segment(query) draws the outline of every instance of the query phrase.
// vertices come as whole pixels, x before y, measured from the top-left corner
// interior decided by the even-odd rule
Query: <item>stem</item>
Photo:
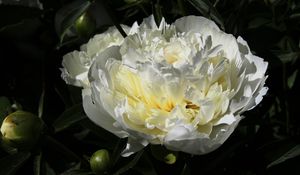
[[[143,12],[146,16],[149,16],[149,14],[144,7],[143,4],[140,4],[138,5],[139,7]]]
[[[115,15],[112,13],[113,11],[107,3],[103,0],[102,0],[102,4],[104,5],[106,11],[111,19],[113,23],[116,27],[117,29],[124,38],[128,36],[127,35],[125,31],[123,29],[119,23],[116,19]]]
[[[181,13],[182,13],[183,16],[186,16],[186,11],[183,4],[182,0],[177,0],[177,3]]]
[[[288,135],[290,131],[289,124],[290,126],[290,119],[289,110],[287,98],[287,88],[286,73],[286,65],[284,62],[283,67],[283,73],[282,77],[283,85],[283,91],[284,91],[283,95],[284,101],[284,105],[283,105],[285,113],[286,119],[286,131]]]
[[[216,0],[213,5],[215,8],[216,6],[219,2],[219,0]]]
[[[52,145],[51,147],[62,154],[63,154],[68,157],[74,160],[80,161],[83,164],[88,167],[89,165],[89,163],[84,159],[80,157],[72,151],[69,149],[64,145],[56,140],[50,136],[45,136],[45,143],[43,143],[47,145],[51,144],[49,145],[53,144]]]

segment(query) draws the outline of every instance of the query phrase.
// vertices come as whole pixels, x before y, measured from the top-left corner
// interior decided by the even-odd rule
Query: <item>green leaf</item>
[[[66,110],[54,121],[53,125],[55,132],[58,132],[63,130],[80,121],[86,118],[86,116],[83,109],[81,102],[80,104],[75,105],[71,107]]]
[[[20,152],[18,153],[4,157],[5,158],[0,159],[0,168],[1,166],[0,173],[2,175],[12,175],[16,173],[18,169],[22,167],[22,166],[30,156],[31,154],[28,152]]]
[[[121,155],[121,152],[125,149],[127,141],[127,139],[119,139],[117,143],[114,148],[114,149],[112,153],[112,165],[115,165],[119,159]]]
[[[58,141],[55,139],[49,136],[45,136],[43,145],[48,148],[54,149],[55,151],[56,152],[65,156],[68,160],[75,161],[82,161],[87,164],[87,162],[83,161],[84,160],[75,153],[63,144]]]
[[[294,20],[299,20],[300,18],[300,13],[295,13],[291,15],[290,14],[290,18]]]
[[[114,135],[106,130],[93,123],[89,118],[87,118],[83,119],[80,123],[80,125],[81,125],[85,128],[89,130],[94,134],[100,139],[106,140],[107,145],[108,144],[111,144],[115,142],[117,142],[118,137]]]
[[[262,17],[259,17],[255,18],[249,22],[248,27],[248,29],[255,29],[263,26],[272,22],[270,19]]]
[[[298,73],[298,70],[295,70],[293,73],[288,79],[287,86],[288,84],[289,89],[292,89]]]
[[[154,167],[153,164],[149,158],[149,157],[146,152],[144,155],[143,153],[143,155],[138,163],[134,168],[134,170],[135,170],[139,172],[143,175],[157,175],[157,172],[156,172]]]
[[[130,9],[126,11],[124,17],[124,19],[127,19],[135,15],[139,12],[139,9]]]
[[[0,124],[1,124],[5,117],[10,113],[11,109],[11,104],[8,98],[3,96],[1,97],[0,98]]]
[[[213,5],[209,0],[188,0],[188,2],[194,6],[200,13],[207,17],[211,17],[215,22],[219,24],[222,30],[226,30],[225,29],[222,17],[221,16]]]
[[[42,10],[43,9],[43,5],[38,1],[40,0],[1,0],[0,3],[0,4],[9,5],[16,5],[20,6],[31,7],[38,8]]]
[[[125,10],[132,8],[138,8],[136,7],[144,1],[136,1],[128,4],[126,4],[124,5],[116,9],[116,10],[120,11]]]
[[[45,174],[48,175],[56,175],[55,171],[51,168],[48,162],[45,162]]]
[[[44,106],[44,102],[45,92],[45,86],[43,86],[43,89],[39,100],[38,113],[38,117],[41,118],[42,118]]]
[[[163,16],[162,13],[162,7],[159,3],[159,1],[157,1],[157,2],[154,6],[153,12],[154,14],[155,21],[157,25],[158,26],[159,26]]]
[[[112,175],[121,175],[121,174],[126,172],[134,167],[137,163],[143,154],[144,150],[140,150],[142,151],[139,151],[129,163],[121,168],[116,172]]]
[[[296,61],[300,56],[300,52],[287,52],[289,53],[284,53],[278,54],[278,58],[283,62],[281,63],[287,63],[292,62],[290,63],[295,63]]]
[[[185,163],[181,173],[180,175],[191,175],[190,170],[190,169],[186,163]]]
[[[284,162],[292,158],[296,157],[300,155],[300,145],[296,145],[296,146],[292,148],[288,151],[282,155],[274,161],[270,163],[267,167],[268,168],[269,168]]]
[[[34,157],[33,163],[33,167],[34,175],[41,175],[41,165],[42,157],[42,153],[40,152],[39,154]]]
[[[67,108],[72,107],[73,105],[72,101],[69,95],[70,94],[69,91],[63,88],[61,88],[54,86],[54,89],[57,94],[60,98],[61,100]],[[61,46],[64,44],[59,45]]]
[[[63,40],[65,35],[68,30],[83,13],[87,11],[87,10],[91,4],[91,2],[87,0],[76,0],[60,9],[57,13],[55,17],[55,28],[58,35],[60,39],[61,44]]]
[[[63,175],[94,175],[94,173],[90,171],[86,170],[78,169],[76,170],[71,170],[67,172],[60,174]]]
[[[25,7],[21,6],[9,5],[1,5],[0,8],[0,22],[1,20],[0,27],[0,33],[8,28],[21,24],[27,19],[29,19],[38,18],[41,13],[41,11],[37,9],[33,8]]]
[[[42,152],[39,153],[39,154],[34,157],[33,162],[33,171],[34,175],[56,175],[55,171],[51,168],[49,164],[43,158]]]
[[[62,173],[60,174],[63,175],[94,175],[94,173],[92,171],[84,169],[80,169],[81,165],[81,163],[77,163],[79,164],[75,164],[74,166]]]

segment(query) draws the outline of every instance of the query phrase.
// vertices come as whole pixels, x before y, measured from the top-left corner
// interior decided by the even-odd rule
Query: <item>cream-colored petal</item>
[[[214,127],[212,132],[209,137],[202,135],[200,135],[193,130],[191,130],[187,127],[183,126],[177,126],[172,129],[174,130],[169,131],[168,135],[165,137],[164,144],[167,148],[176,151],[181,151],[186,152],[192,154],[199,155],[206,154],[213,151],[222,145],[232,133],[239,122],[241,118],[239,116],[235,116],[237,120],[230,125],[222,125],[216,126]]]
[[[213,21],[209,20],[206,18],[198,16],[187,16],[176,20],[174,24],[175,25],[178,32],[197,32],[202,34],[206,33],[210,33],[210,32],[212,29],[217,31],[221,30],[219,28]]]
[[[123,157],[127,157],[141,150],[146,146],[148,145],[148,142],[145,140],[140,140],[134,139],[130,137],[129,137],[127,142],[126,147],[122,152],[121,154]]]
[[[105,110],[101,104],[102,103],[97,103],[93,102],[93,100],[91,96],[91,90],[89,89],[84,89],[82,90],[83,104],[84,110],[87,115],[94,123],[108,131],[122,138],[126,137],[129,135],[125,131],[120,129],[113,126],[113,124],[115,121]]]
[[[74,51],[72,52],[67,54],[63,57],[63,61],[62,62],[63,68],[61,69],[62,73],[62,77],[66,82],[68,84],[81,87],[87,87],[89,86],[87,74],[90,63],[90,59],[88,57],[84,52]]]

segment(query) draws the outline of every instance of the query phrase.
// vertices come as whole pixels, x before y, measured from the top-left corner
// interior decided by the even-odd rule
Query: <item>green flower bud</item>
[[[8,146],[19,149],[20,150],[26,150],[30,149],[35,145],[38,140],[42,130],[43,124],[40,118],[39,118],[35,115],[31,113],[23,111],[17,111],[13,113],[12,113],[6,117],[3,121],[1,128],[2,140],[2,146],[6,147]]]
[[[92,171],[96,174],[101,174],[107,170],[109,168],[110,164],[110,158],[109,153],[106,149],[102,149],[97,151],[91,156],[90,161],[90,166]]]
[[[89,13],[85,13],[79,17],[75,22],[75,26],[76,30],[80,36],[87,37],[93,34],[94,31],[96,27],[96,22]]]
[[[172,153],[170,153],[164,157],[164,162],[168,164],[174,164],[175,163],[177,158],[175,157],[177,156]]]
[[[165,164],[170,164],[170,165],[175,163],[177,159],[177,152],[171,151],[162,146],[158,145],[151,145],[150,148],[151,148],[151,152],[154,157],[155,158],[160,161],[167,163]]]

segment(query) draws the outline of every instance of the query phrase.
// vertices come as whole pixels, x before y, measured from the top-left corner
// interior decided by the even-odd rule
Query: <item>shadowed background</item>
[[[46,126],[44,133],[35,149],[25,152],[20,152],[11,155],[0,149],[0,174],[33,174],[37,175],[60,174],[92,174],[88,162],[90,157],[96,150],[104,148],[110,151],[113,162],[107,174],[178,175],[215,174],[300,174],[300,136],[299,97],[300,83],[299,72],[300,40],[300,2],[296,0],[162,0],[42,0],[1,0],[0,5],[0,59],[1,90],[0,106],[1,122],[11,110],[7,110],[7,106],[13,104],[19,108],[41,116]],[[66,85],[60,77],[61,60],[64,54],[79,48],[81,44],[86,43],[91,36],[104,31],[110,26],[124,24],[130,25],[135,21],[140,21],[153,13],[157,22],[164,16],[168,24],[180,17],[188,15],[200,15],[212,19],[223,30],[236,36],[242,36],[248,43],[253,53],[269,62],[267,84],[269,91],[260,104],[251,111],[244,113],[245,117],[231,136],[218,150],[203,156],[193,156],[183,153],[178,153],[176,163],[171,165],[167,164],[158,158],[160,153],[168,151],[161,147],[149,146],[143,151],[128,158],[123,158],[118,155],[126,142],[96,126],[86,117],[81,106],[81,89]],[[78,22],[78,18],[83,15],[83,21]]]

